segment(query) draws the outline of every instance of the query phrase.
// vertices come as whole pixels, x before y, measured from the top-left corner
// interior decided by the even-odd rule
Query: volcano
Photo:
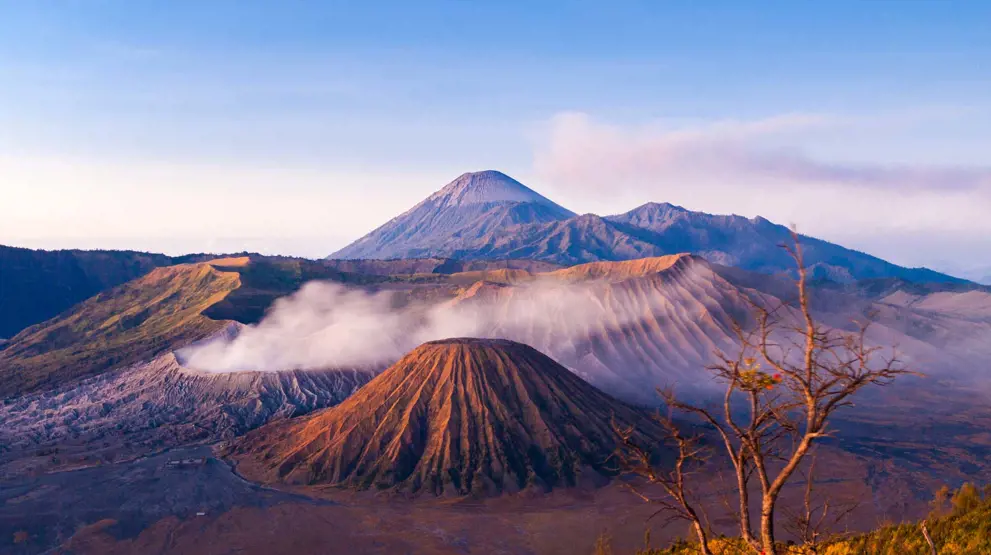
[[[446,257],[490,243],[520,225],[559,221],[574,217],[574,213],[558,205],[505,174],[492,170],[463,174],[409,210],[386,223],[360,239],[329,257],[335,259],[377,259],[411,258],[440,255]]]
[[[567,266],[598,261],[620,261],[685,253],[698,255],[714,263],[766,274],[794,276],[794,260],[779,246],[792,242],[790,229],[761,217],[748,218],[737,215],[714,215],[690,210],[668,203],[649,202],[626,213],[603,217],[593,214],[577,215],[495,169],[464,174],[415,206],[327,258],[336,259],[381,259],[446,258],[463,260],[529,259]],[[802,236],[805,259],[813,279],[848,284],[864,279],[897,278],[918,283],[965,284],[964,280],[923,268],[904,268],[871,255],[811,237]]]
[[[487,495],[595,483],[615,472],[610,457],[617,443],[613,425],[635,426],[642,440],[660,445],[662,433],[648,414],[602,393],[545,355],[526,345],[506,340],[464,338],[422,344],[337,407],[296,419],[266,426],[246,436],[229,450],[244,475],[263,481],[296,484],[322,484],[441,495]]]

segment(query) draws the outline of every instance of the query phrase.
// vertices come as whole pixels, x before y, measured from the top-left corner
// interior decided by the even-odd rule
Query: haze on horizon
[[[984,2],[836,3],[815,6],[776,4],[772,11],[742,6],[582,2],[552,9],[523,2],[463,3],[453,2],[299,5],[287,10],[266,2],[178,2],[139,5],[123,1],[35,3],[0,1],[0,243],[41,248],[126,248],[177,253],[244,250],[315,257],[327,255],[400,213],[467,170],[500,169],[570,210],[606,215],[622,212],[652,200],[712,213],[734,213],[796,224],[805,232],[909,266],[922,265],[976,279],[991,271],[991,77],[978,69],[991,64],[991,6]]]

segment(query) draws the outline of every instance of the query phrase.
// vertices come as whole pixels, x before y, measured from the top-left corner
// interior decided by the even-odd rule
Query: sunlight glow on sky
[[[575,212],[620,213],[648,201],[667,201],[697,210],[765,217],[902,264],[930,266],[957,273],[991,271],[991,76],[991,2],[678,3],[634,2],[334,2],[175,1],[142,4],[123,0],[30,2],[0,0],[0,243],[45,248],[127,248],[170,252],[251,250],[322,257],[405,210],[464,171],[500,169]]]

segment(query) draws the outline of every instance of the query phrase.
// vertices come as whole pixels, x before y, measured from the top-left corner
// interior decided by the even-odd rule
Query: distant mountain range
[[[471,260],[476,259],[527,258],[567,265],[597,261],[617,261],[687,252],[699,255],[712,262],[770,274],[793,272],[793,262],[779,246],[789,241],[789,229],[764,219],[716,215],[690,211],[670,204],[649,203],[622,214],[604,217],[592,214],[576,215],[501,172],[491,170],[464,174],[417,205],[329,257],[333,259],[395,259],[437,257]],[[959,282],[964,280],[924,268],[905,268],[864,253],[810,237],[803,237],[807,261],[815,278],[845,283],[865,279],[896,277],[915,282]]]
[[[694,212],[669,204],[649,203],[623,214],[606,217],[591,214],[577,215],[498,171],[466,173],[419,204],[323,261],[315,262],[289,257],[251,257],[255,261],[265,258],[275,265],[298,267],[291,287],[265,287],[288,294],[301,280],[334,278],[328,271],[370,275],[429,273],[442,274],[502,267],[540,271],[594,261],[617,261],[689,252],[715,263],[767,274],[793,272],[792,262],[778,245],[789,240],[789,229],[759,217],[723,216]],[[56,316],[93,295],[142,276],[159,267],[208,260],[218,255],[196,254],[177,256],[129,251],[36,250],[0,245],[0,346],[26,328]],[[805,255],[816,279],[848,284],[864,279],[891,278],[917,283],[967,283],[961,279],[923,268],[907,268],[821,240],[804,237]],[[964,277],[991,284],[991,270],[970,272]],[[258,303],[254,320],[258,319],[270,301]]]
[[[991,265],[970,270],[963,274],[965,277],[979,283],[986,285],[991,285]]]

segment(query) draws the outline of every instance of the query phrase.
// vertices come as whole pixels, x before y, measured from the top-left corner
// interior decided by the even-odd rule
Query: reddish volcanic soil
[[[232,453],[244,475],[265,482],[344,485],[361,489],[393,489],[412,493],[493,495],[505,492],[599,483],[616,467],[610,458],[617,444],[613,424],[637,427],[642,441],[658,446],[661,433],[647,412],[635,409],[604,394],[530,346],[505,340],[453,339],[428,343],[417,348],[337,407],[256,430],[234,445]]]

